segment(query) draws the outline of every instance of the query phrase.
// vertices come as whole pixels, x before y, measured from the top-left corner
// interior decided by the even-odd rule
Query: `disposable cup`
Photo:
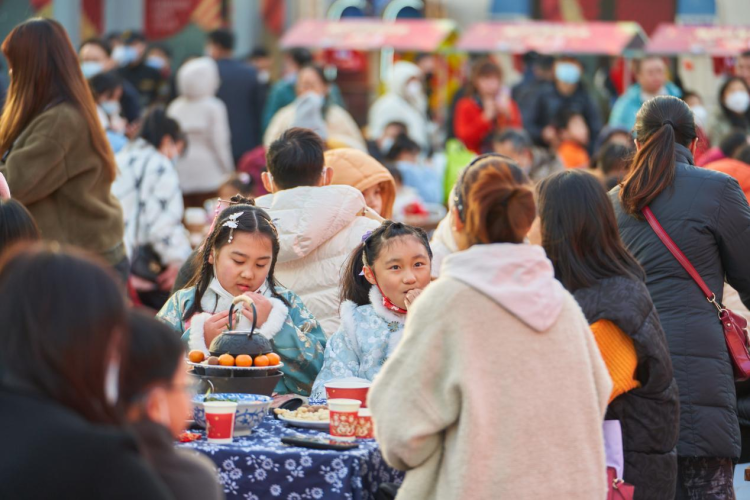
[[[331,436],[337,439],[347,441],[354,441],[356,436],[356,432],[358,417],[358,412],[361,405],[361,401],[352,399],[330,399],[328,404],[330,415],[330,422],[329,427]]]
[[[237,407],[237,403],[228,401],[203,402],[207,429],[207,439],[209,442],[221,444],[231,443],[233,435],[235,419],[235,414]]]
[[[367,408],[361,408],[358,412],[356,431],[356,439],[374,439],[374,429],[371,414],[371,410]]]

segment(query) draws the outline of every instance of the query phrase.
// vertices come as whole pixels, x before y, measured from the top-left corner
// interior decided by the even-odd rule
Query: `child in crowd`
[[[589,166],[590,160],[587,148],[589,143],[589,131],[584,117],[581,113],[568,109],[560,112],[556,117],[555,122],[558,138],[558,143],[557,152],[565,168],[585,168]]]
[[[258,333],[270,340],[274,350],[285,365],[280,369],[285,375],[275,390],[281,394],[293,393],[307,396],[323,363],[325,344],[325,336],[319,324],[295,293],[279,285],[274,278],[274,270],[280,249],[276,227],[266,212],[254,206],[253,202],[236,196],[232,201],[237,203],[222,212],[200,255],[200,266],[186,288],[177,292],[157,315],[179,332],[190,350],[200,350],[208,354],[208,345],[228,327],[228,311],[235,297],[243,294],[252,298],[257,308]],[[242,310],[240,324],[247,323],[248,328],[253,317],[249,310]]]
[[[404,222],[409,214],[415,212],[423,213],[427,212],[424,201],[419,194],[414,188],[404,185],[402,175],[399,169],[392,165],[389,170],[394,180],[396,188],[396,194],[393,209],[393,215],[392,220],[399,222]]]
[[[219,199],[228,200],[237,195],[247,198],[254,198],[255,183],[249,173],[242,172],[238,172],[218,189],[218,195]]]
[[[396,137],[395,141],[386,157],[387,161],[395,165],[401,173],[404,185],[414,188],[427,203],[441,204],[443,200],[443,193],[442,180],[439,174],[431,167],[422,163],[419,158],[420,148],[407,134],[403,133]]]
[[[326,167],[333,170],[332,185],[347,185],[353,187],[361,192],[368,207],[385,219],[391,219],[396,189],[394,180],[390,172],[374,158],[367,153],[351,148],[341,148],[327,151],[324,156]]]
[[[386,220],[381,226],[365,236],[361,245],[352,253],[346,266],[341,289],[341,327],[330,339],[326,348],[324,365],[315,382],[311,399],[320,400],[325,399],[325,383],[338,379],[356,377],[372,381],[385,361],[397,347],[402,337],[407,310],[430,282],[432,253],[426,233],[422,229]]]
[[[625,145],[614,143],[610,143],[603,147],[599,154],[597,159],[596,168],[605,187],[608,191],[618,185],[624,178],[628,171],[632,157],[632,150]]]

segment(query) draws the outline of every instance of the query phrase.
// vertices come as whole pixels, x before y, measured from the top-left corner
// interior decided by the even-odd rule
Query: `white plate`
[[[282,421],[290,425],[297,427],[318,430],[329,431],[329,421],[315,421],[295,419],[290,419],[279,415],[278,418]]]
[[[277,370],[284,366],[283,361],[276,365],[260,367],[253,366],[249,367],[225,366],[219,365],[209,365],[203,362],[199,363],[195,363],[187,360],[188,365],[201,367],[206,368],[216,368],[238,370],[260,371]]]

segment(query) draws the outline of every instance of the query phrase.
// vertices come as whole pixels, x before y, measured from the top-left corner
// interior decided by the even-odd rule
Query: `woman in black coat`
[[[613,380],[614,388],[605,418],[621,423],[625,463],[623,480],[635,486],[635,500],[662,500],[674,498],[677,475],[677,444],[679,432],[679,396],[665,335],[645,283],[645,272],[625,247],[620,238],[612,205],[600,181],[589,173],[570,170],[549,177],[540,183],[538,202],[543,247],[554,266],[556,278],[573,294],[587,318]]]
[[[646,282],[666,334],[680,395],[680,436],[678,446],[678,478],[676,499],[733,499],[733,461],[740,456],[740,433],[737,415],[733,370],[716,308],[708,302],[697,285],[659,239],[640,213],[648,205],[660,223],[721,301],[725,280],[738,291],[745,305],[750,305],[750,207],[736,180],[724,174],[695,167],[693,156],[697,141],[693,114],[684,102],[676,98],[661,96],[647,101],[639,111],[635,127],[637,152],[629,176],[609,194],[613,202],[622,240],[646,271]]]
[[[0,498],[17,500],[88,499],[168,499],[173,497],[140,455],[136,440],[122,425],[122,419],[114,404],[118,397],[118,374],[123,341],[127,334],[124,297],[108,271],[80,256],[60,252],[58,247],[38,246],[29,249],[5,251],[0,275],[0,426],[4,430],[3,451],[0,455]]]

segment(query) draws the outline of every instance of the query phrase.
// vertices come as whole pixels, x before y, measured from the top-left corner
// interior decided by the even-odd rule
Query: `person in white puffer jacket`
[[[177,72],[177,85],[180,96],[171,103],[168,109],[168,115],[176,120],[187,137],[188,146],[185,156],[177,160],[176,166],[180,179],[180,185],[189,205],[202,206],[204,200],[217,196],[218,189],[234,172],[230,132],[226,106],[215,94],[220,84],[218,68],[216,62],[208,57],[200,57],[187,62]]]
[[[284,132],[269,148],[267,155],[267,172],[263,173],[263,184],[271,194],[256,199],[256,204],[270,214],[279,232],[280,249],[275,276],[282,285],[294,291],[302,300],[321,324],[328,338],[339,327],[340,286],[342,267],[353,249],[360,245],[366,233],[378,227],[382,219],[368,208],[361,192],[351,186],[331,185],[333,170],[324,166],[323,143],[319,136],[309,129],[293,128]]]

